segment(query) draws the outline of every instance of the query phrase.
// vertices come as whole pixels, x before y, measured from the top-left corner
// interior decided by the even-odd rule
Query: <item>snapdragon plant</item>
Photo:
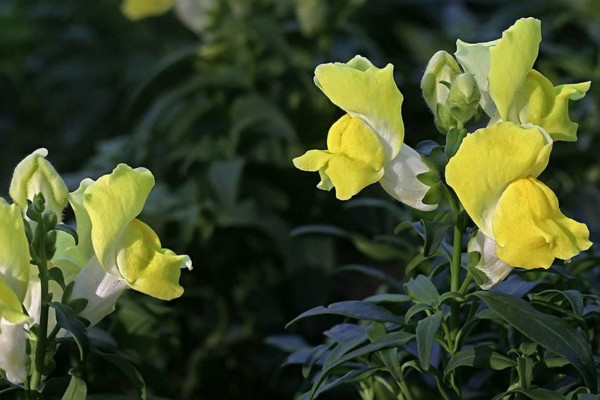
[[[311,400],[336,387],[351,383],[362,399],[598,399],[597,340],[599,297],[589,279],[596,259],[578,255],[592,246],[587,226],[563,214],[555,193],[539,179],[548,164],[556,141],[576,141],[578,124],[569,119],[568,104],[585,96],[591,82],[555,85],[534,68],[541,39],[541,21],[530,17],[518,20],[495,41],[471,44],[458,40],[455,55],[440,51],[431,58],[421,82],[424,99],[433,114],[436,127],[446,137],[443,145],[429,140],[412,149],[403,143],[405,135],[401,111],[403,98],[394,81],[392,64],[380,69],[360,55],[345,63],[322,64],[315,69],[315,85],[345,113],[329,130],[326,150],[311,150],[292,161],[298,169],[320,173],[319,189],[335,191],[337,199],[348,200],[367,186],[378,182],[392,198],[418,211],[422,218],[419,222],[401,221],[396,231],[402,240],[411,229],[423,239],[421,250],[406,266],[404,283],[368,266],[354,266],[347,269],[384,279],[379,292],[361,301],[346,301],[310,309],[290,322],[291,327],[308,316],[335,315],[345,319],[325,332],[326,342],[312,347],[300,338],[275,338],[271,341],[295,349],[284,364],[300,364],[308,385],[298,399]],[[379,246],[370,246],[369,253],[377,259]],[[307,227],[302,233],[326,231]]]
[[[0,360],[0,374],[12,385],[0,393],[7,398],[38,399],[86,399],[87,389],[83,374],[85,363],[93,356],[115,366],[131,379],[139,398],[147,398],[144,380],[131,363],[119,355],[106,353],[101,343],[97,344],[87,331],[115,309],[116,300],[128,288],[166,301],[182,296],[183,288],[178,284],[182,268],[191,268],[190,258],[162,248],[158,237],[151,228],[137,219],[155,182],[152,174],[144,168],[132,168],[124,164],[117,166],[113,172],[96,180],[84,179],[76,191],[69,193],[67,186],[46,158],[47,150],[39,149],[24,159],[15,169],[9,191],[13,203],[0,199]],[[70,369],[58,370],[54,357],[61,346],[72,353]],[[69,203],[76,218],[76,228],[63,222],[63,211]],[[68,383],[59,378],[68,373],[71,377]]]

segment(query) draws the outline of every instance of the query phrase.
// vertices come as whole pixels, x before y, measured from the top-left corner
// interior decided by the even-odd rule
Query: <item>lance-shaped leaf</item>
[[[319,306],[305,312],[300,315],[287,324],[286,327],[287,327],[299,320],[308,317],[323,315],[336,315],[363,320],[386,322],[391,322],[401,324],[403,320],[401,317],[395,315],[383,308],[369,302],[363,301],[345,301],[343,302],[333,303],[327,307]]]
[[[499,293],[485,292],[477,292],[473,294],[483,301],[493,312],[526,337],[551,351],[568,359],[579,372],[585,383],[591,390],[596,391],[598,386],[598,380],[593,357],[589,343],[584,338],[577,330],[571,327],[562,319],[538,311],[526,301],[512,296]]]

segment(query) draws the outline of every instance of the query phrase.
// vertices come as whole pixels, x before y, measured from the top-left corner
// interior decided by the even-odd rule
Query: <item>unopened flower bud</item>
[[[36,210],[40,213],[44,210],[48,210],[53,212],[60,216],[68,201],[68,188],[62,179],[51,164],[45,158],[48,153],[46,149],[38,149],[20,162],[15,169],[12,179],[9,192],[14,202],[23,209],[28,208],[27,200],[32,201]]]
[[[473,117],[477,110],[481,96],[478,86],[473,75],[469,73],[463,73],[455,78],[452,82],[447,101],[447,105],[450,112],[455,119],[462,122],[466,122]]]
[[[421,83],[421,87],[424,98],[431,111],[438,117],[437,112],[438,105],[445,103],[449,93],[449,88],[442,82],[451,83],[462,72],[458,64],[452,55],[445,51],[437,51],[430,60],[424,73]]]
[[[49,230],[53,229],[57,226],[58,222],[58,219],[56,214],[52,212],[47,212],[43,214],[43,218],[46,229]]]

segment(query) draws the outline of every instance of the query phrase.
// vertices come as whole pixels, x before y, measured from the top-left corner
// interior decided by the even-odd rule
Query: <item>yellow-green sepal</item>
[[[521,123],[538,125],[544,129],[554,140],[575,141],[577,137],[578,124],[570,120],[568,109],[570,100],[578,100],[584,97],[590,87],[591,82],[586,82],[554,86],[551,81],[536,70],[531,70],[527,76],[523,87],[518,94],[515,100],[515,106]]]
[[[387,160],[393,159],[399,152],[403,142],[404,134],[404,127],[401,112],[403,97],[395,83],[393,73],[393,67],[390,63],[384,68],[375,67],[367,58],[357,56],[346,63],[331,63],[319,65],[315,70],[314,82],[332,102],[354,117],[360,118],[367,123],[380,139],[385,151]]]
[[[15,169],[13,175],[10,186],[9,193],[15,203],[25,210],[27,206],[27,200],[32,200],[35,194],[40,193],[44,194],[46,209],[56,213],[59,219],[63,210],[66,206],[68,197],[68,189],[64,181],[56,171],[50,162],[46,160],[48,153],[46,149],[42,148],[35,151],[20,162]]]

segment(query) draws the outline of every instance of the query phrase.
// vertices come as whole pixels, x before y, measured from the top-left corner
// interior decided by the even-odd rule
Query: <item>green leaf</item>
[[[448,160],[454,156],[458,150],[463,140],[467,134],[467,129],[462,129],[452,128],[447,132],[446,138],[445,153]]]
[[[399,348],[390,348],[382,350],[377,353],[379,357],[386,367],[388,371],[392,376],[396,382],[402,382],[404,379],[404,375],[401,368],[399,356]]]
[[[422,368],[426,371],[429,369],[433,345],[435,340],[435,336],[443,320],[443,312],[438,312],[418,322],[416,330],[416,335],[418,354],[419,360]]]
[[[140,400],[147,400],[147,391],[145,381],[143,377],[134,365],[125,358],[121,356],[113,354],[109,354],[94,350],[94,354],[115,366],[126,376],[133,385],[136,392]]]
[[[543,388],[535,387],[537,388],[521,389],[523,388],[514,389],[512,392],[520,393],[526,396],[532,400],[565,400],[565,397],[553,391],[548,390]]]
[[[408,324],[414,315],[415,315],[426,310],[430,310],[431,306],[421,303],[417,303],[410,307],[405,314],[405,324]]]
[[[438,291],[429,278],[423,275],[418,275],[417,277],[408,281],[405,285],[405,289],[408,294],[415,302],[429,305],[433,307],[437,307],[440,296]]]
[[[544,295],[551,294],[559,295],[565,299],[569,302],[574,313],[578,316],[582,316],[584,308],[584,302],[583,297],[579,291],[575,290],[564,290],[564,291],[553,289],[549,289],[536,294],[536,296],[544,297]]]
[[[449,229],[454,225],[455,221],[454,215],[449,212],[444,212],[436,215],[434,219],[430,221],[422,220],[421,222],[425,231],[423,255],[427,256],[431,256],[435,254],[441,245]]]
[[[488,292],[477,292],[473,294],[480,299],[503,320],[525,336],[549,350],[568,359],[580,373],[586,385],[593,391],[597,391],[598,383],[593,356],[589,344],[578,331],[559,318],[539,312],[527,302],[519,298],[505,294]]]
[[[82,322],[78,319],[72,309],[69,307],[60,303],[50,301],[49,306],[55,309],[57,322],[59,326],[66,330],[71,334],[79,349],[80,355],[80,359],[83,361],[86,357],[89,351],[90,345],[86,329]]]
[[[356,358],[365,356],[383,349],[403,346],[414,338],[414,335],[404,332],[393,332],[382,337],[381,339],[350,352],[333,363],[327,368],[323,368],[322,372],[314,384],[307,398],[311,400],[316,397],[318,389],[324,382],[326,377],[331,373],[333,369],[346,363]]]
[[[370,296],[363,300],[375,303],[383,303],[387,302],[392,303],[401,303],[411,301],[410,296],[403,294],[394,294],[386,293],[382,294]]]
[[[438,172],[436,171],[427,171],[416,176],[419,181],[425,185],[429,186],[433,186],[439,183],[440,181],[440,177]]]
[[[55,267],[50,269],[49,270],[48,272],[50,280],[52,280],[58,283],[63,290],[63,293],[66,288],[64,277],[62,272],[59,268]]]
[[[295,318],[286,325],[286,328],[301,319],[314,316],[323,315],[337,315],[362,320],[385,322],[391,322],[399,324],[402,324],[403,320],[402,317],[397,316],[382,308],[372,303],[364,301],[345,301],[343,302],[333,303],[327,307],[319,306],[305,312]]]
[[[362,331],[358,332],[353,332],[349,335],[344,335],[343,340],[339,341],[331,350],[331,351],[323,363],[323,368],[326,368],[333,364],[349,351],[353,349],[367,340],[367,336],[363,329]],[[343,324],[337,326],[342,327],[345,325]]]
[[[79,241],[78,235],[76,230],[70,226],[68,225],[63,224],[59,224],[53,229],[56,230],[62,231],[72,236],[76,245],[78,245]]]
[[[87,397],[87,387],[85,381],[76,376],[72,375],[68,386],[61,400],[85,400]]]
[[[433,205],[438,204],[441,200],[442,196],[442,192],[441,185],[438,184],[431,187],[430,188],[426,193],[422,200],[423,203],[429,205]]]
[[[493,351],[492,349],[486,346],[476,346],[458,351],[451,357],[443,373],[446,375],[456,368],[465,366],[479,368],[490,368],[496,370],[502,370],[508,368],[515,367],[516,363],[513,359]]]
[[[321,384],[316,391],[311,390],[311,391],[305,393],[298,397],[298,400],[307,400],[314,399],[325,392],[337,387],[341,385],[346,383],[351,382],[363,375],[375,370],[377,367],[367,367],[360,369],[352,370],[348,372],[344,375],[324,384]]]
[[[443,294],[442,294],[439,299],[439,304],[443,304],[445,302],[449,300],[455,300],[459,302],[464,302],[466,297],[462,294],[457,292],[447,292]]]

